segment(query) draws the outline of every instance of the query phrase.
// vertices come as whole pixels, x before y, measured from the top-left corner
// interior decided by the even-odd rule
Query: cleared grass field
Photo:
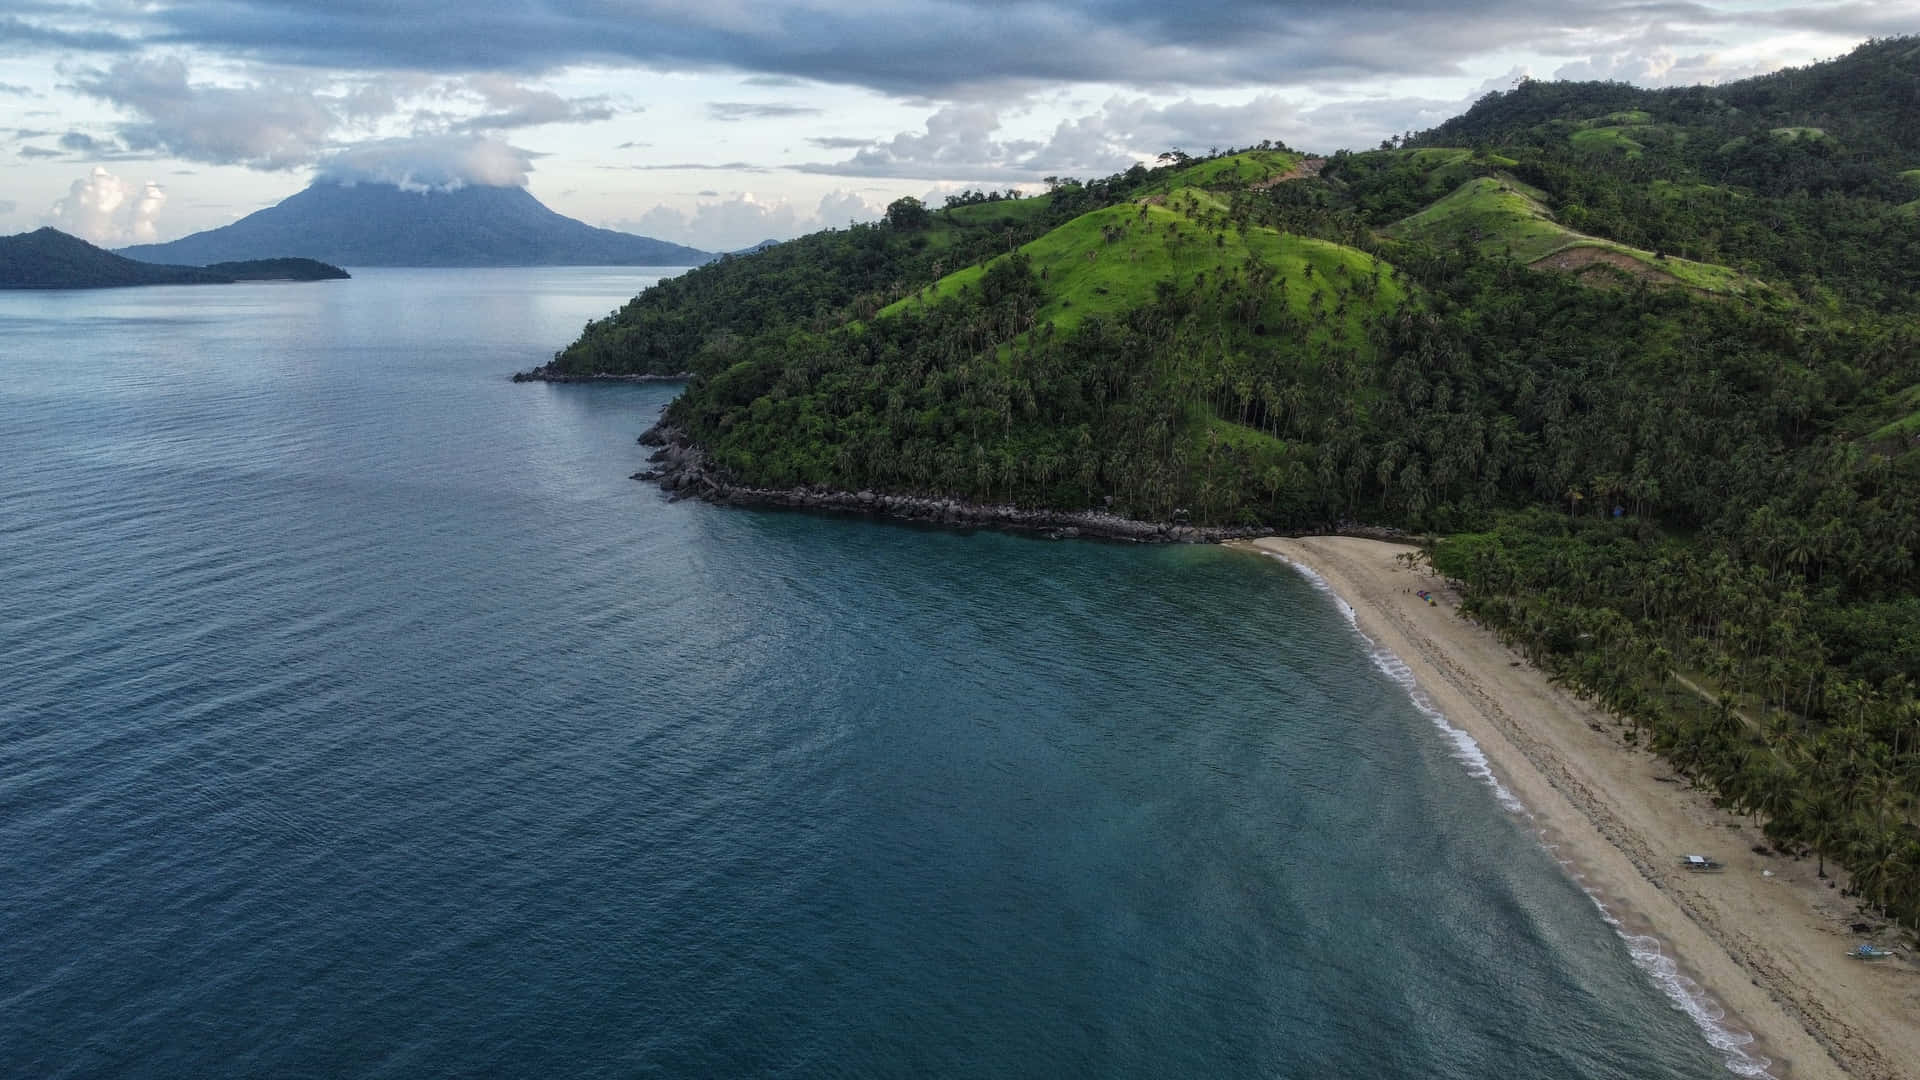
[[[1040,280],[1044,301],[1037,320],[1067,332],[1092,316],[1115,317],[1154,302],[1161,282],[1173,281],[1182,290],[1242,273],[1252,257],[1274,272],[1261,318],[1273,317],[1282,302],[1295,315],[1315,325],[1313,338],[1331,338],[1334,326],[1342,326],[1349,340],[1362,341],[1368,315],[1397,307],[1405,293],[1382,260],[1341,245],[1258,227],[1242,230],[1224,223],[1225,200],[1198,188],[1184,188],[1160,200],[1114,206],[1084,215],[1022,247]],[[924,293],[894,303],[875,316],[879,319],[976,288],[991,263],[965,268],[940,280]],[[1340,282],[1373,281],[1370,300],[1340,309]],[[1326,313],[1317,319],[1312,314],[1317,304]]]
[[[1872,441],[1904,437],[1909,438],[1920,433],[1920,384],[1899,392],[1870,410],[1864,410],[1849,419],[1848,425],[1856,431],[1877,419],[1887,416],[1890,410],[1896,417],[1872,430],[1865,436]]]
[[[1639,157],[1645,150],[1644,145],[1630,137],[1628,127],[1615,127],[1587,128],[1573,132],[1568,139],[1574,148],[1588,152],[1621,153],[1628,157]]]
[[[1052,197],[1049,193],[1025,198],[1005,200],[952,207],[938,212],[936,220],[940,217],[950,218],[953,222],[973,227],[997,222],[1026,223],[1043,214],[1051,205]]]
[[[1428,208],[1388,227],[1388,236],[1445,247],[1467,237],[1485,255],[1506,255],[1531,265],[1579,247],[1619,255],[1647,268],[1643,273],[1665,275],[1686,286],[1715,294],[1752,295],[1766,287],[1728,267],[1676,258],[1658,258],[1655,253],[1575,232],[1552,220],[1539,192],[1509,178],[1482,177],[1467,182]]]
[[[1472,238],[1484,254],[1505,254],[1530,263],[1578,242],[1584,238],[1554,222],[1535,192],[1516,181],[1483,176],[1466,182],[1431,206],[1390,226],[1386,232],[1395,238],[1427,242],[1439,247],[1454,242],[1463,235]]]
[[[1187,187],[1207,188],[1246,187],[1287,173],[1298,167],[1304,155],[1288,151],[1270,150],[1266,151],[1249,151],[1211,160],[1171,174],[1163,182],[1164,188],[1169,191]]]

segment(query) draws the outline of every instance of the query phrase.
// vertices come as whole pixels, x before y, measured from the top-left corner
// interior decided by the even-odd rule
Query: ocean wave
[[[1599,911],[1602,918],[1623,941],[1633,962],[1696,1027],[1719,1054],[1730,1073],[1756,1079],[1773,1077],[1771,1060],[1750,1050],[1755,1041],[1753,1034],[1724,1024],[1725,1010],[1698,984],[1680,972],[1676,961],[1664,951],[1658,938],[1630,933],[1570,860],[1560,858],[1556,849],[1538,830],[1535,834]],[[1276,553],[1265,553],[1292,568],[1332,602],[1367,647],[1369,659],[1381,671],[1405,690],[1411,703],[1438,729],[1449,745],[1449,754],[1492,791],[1499,804],[1510,813],[1533,819],[1525,804],[1499,780],[1482,748],[1470,734],[1452,725],[1420,686],[1409,666],[1392,651],[1376,642],[1359,627],[1355,609],[1314,569]]]
[[[1510,812],[1531,817],[1525,806],[1495,775],[1488,759],[1476,740],[1465,731],[1452,725],[1419,684],[1408,665],[1392,651],[1374,641],[1359,628],[1355,611],[1317,572],[1302,564],[1273,553],[1267,553],[1300,573],[1318,591],[1330,598],[1346,619],[1353,630],[1367,645],[1369,658],[1380,671],[1402,687],[1417,710],[1433,724],[1449,745],[1451,756],[1465,767],[1468,773],[1488,786],[1501,806]]]

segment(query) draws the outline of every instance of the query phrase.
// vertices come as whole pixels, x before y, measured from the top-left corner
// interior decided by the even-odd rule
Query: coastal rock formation
[[[511,376],[512,382],[595,383],[622,382],[634,383],[677,382],[692,378],[692,372],[684,372],[661,374],[639,373],[572,373],[562,370],[557,363],[550,363],[522,372],[518,372]]]
[[[1101,511],[1068,511],[981,504],[937,496],[808,488],[759,488],[732,483],[708,461],[705,451],[674,426],[662,422],[639,436],[640,444],[659,447],[650,459],[654,467],[633,476],[654,483],[676,500],[691,497],[722,505],[785,507],[804,510],[859,513],[950,527],[988,528],[1037,533],[1055,539],[1093,538],[1143,543],[1212,543],[1272,534],[1273,529],[1254,526],[1195,526],[1182,523],[1143,521]]]

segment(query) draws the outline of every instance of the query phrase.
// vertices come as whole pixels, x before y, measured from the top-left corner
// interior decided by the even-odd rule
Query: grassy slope
[[[1576,149],[1591,152],[1616,152],[1628,157],[1639,157],[1645,150],[1644,145],[1632,138],[1631,134],[1634,129],[1631,125],[1587,128],[1575,131],[1569,136],[1569,140]]]
[[[1201,274],[1211,279],[1244,266],[1251,255],[1277,270],[1272,297],[1278,303],[1285,282],[1285,301],[1297,316],[1307,317],[1315,292],[1326,293],[1322,302],[1332,308],[1331,282],[1343,276],[1364,278],[1382,274],[1376,307],[1396,307],[1404,291],[1386,276],[1386,265],[1359,251],[1331,243],[1258,227],[1244,231],[1225,225],[1207,230],[1197,217],[1226,210],[1223,200],[1206,192],[1190,188],[1177,190],[1162,203],[1126,204],[1088,213],[1021,248],[1041,275],[1045,302],[1037,316],[1041,323],[1052,322],[1059,331],[1069,331],[1091,315],[1115,317],[1154,301],[1158,282],[1176,279],[1184,288]],[[907,298],[880,311],[879,318],[976,287],[986,268],[974,265],[944,278],[920,296]],[[1363,339],[1363,312],[1351,308],[1346,316],[1350,338]]]
[[[1728,267],[1675,258],[1657,259],[1653,253],[1576,232],[1553,221],[1538,192],[1508,178],[1482,177],[1469,181],[1426,209],[1388,227],[1390,236],[1445,246],[1464,236],[1471,238],[1484,254],[1507,254],[1528,264],[1572,248],[1587,247],[1623,254],[1696,289],[1719,294],[1748,295],[1763,286]]]
[[[1888,396],[1884,401],[1853,414],[1841,427],[1857,432],[1868,429],[1865,437],[1869,440],[1880,440],[1913,436],[1920,433],[1920,384]]]
[[[1525,186],[1510,180],[1482,176],[1466,182],[1429,207],[1388,227],[1390,236],[1445,246],[1461,235],[1474,238],[1480,250],[1490,253],[1506,253],[1524,262],[1532,262],[1578,243],[1581,236],[1553,222],[1543,204]]]
[[[951,227],[947,220],[973,227],[981,227],[999,224],[1027,223],[1044,214],[1051,204],[1052,195],[1040,195],[1014,200],[1005,200],[952,207],[935,214],[935,227]]]
[[[1514,167],[1517,163],[1514,159],[1498,154],[1459,148],[1424,148],[1405,150],[1376,150],[1354,155],[1342,164],[1343,171],[1371,174],[1410,171],[1420,175],[1422,192],[1437,200],[1467,181],[1493,170]]]
[[[1678,134],[1670,125],[1655,123],[1651,114],[1643,110],[1627,110],[1579,122],[1577,128],[1568,135],[1569,142],[1575,149],[1595,153],[1616,153],[1628,158],[1638,158],[1649,149],[1636,136]]]
[[[1249,151],[1210,160],[1172,174],[1160,185],[1163,190],[1171,191],[1186,187],[1209,188],[1244,187],[1290,172],[1300,164],[1304,155],[1288,151]]]

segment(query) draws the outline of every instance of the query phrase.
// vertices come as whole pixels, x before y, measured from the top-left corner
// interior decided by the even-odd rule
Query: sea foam
[[[1695,982],[1682,973],[1654,936],[1630,933],[1572,861],[1560,857],[1556,847],[1536,828],[1536,836],[1597,908],[1602,918],[1624,943],[1635,966],[1651,979],[1675,1007],[1689,1017],[1707,1041],[1718,1052],[1729,1071],[1744,1078],[1772,1078],[1771,1060],[1750,1050],[1755,1040],[1751,1033],[1725,1025],[1725,1010]],[[1355,610],[1315,569],[1272,551],[1265,554],[1291,567],[1334,604],[1367,648],[1369,658],[1377,668],[1404,689],[1415,708],[1432,723],[1449,745],[1450,755],[1490,789],[1503,809],[1532,821],[1534,817],[1520,799],[1499,780],[1483,750],[1471,735],[1450,723],[1420,685],[1407,664],[1390,649],[1376,642],[1360,628]]]

